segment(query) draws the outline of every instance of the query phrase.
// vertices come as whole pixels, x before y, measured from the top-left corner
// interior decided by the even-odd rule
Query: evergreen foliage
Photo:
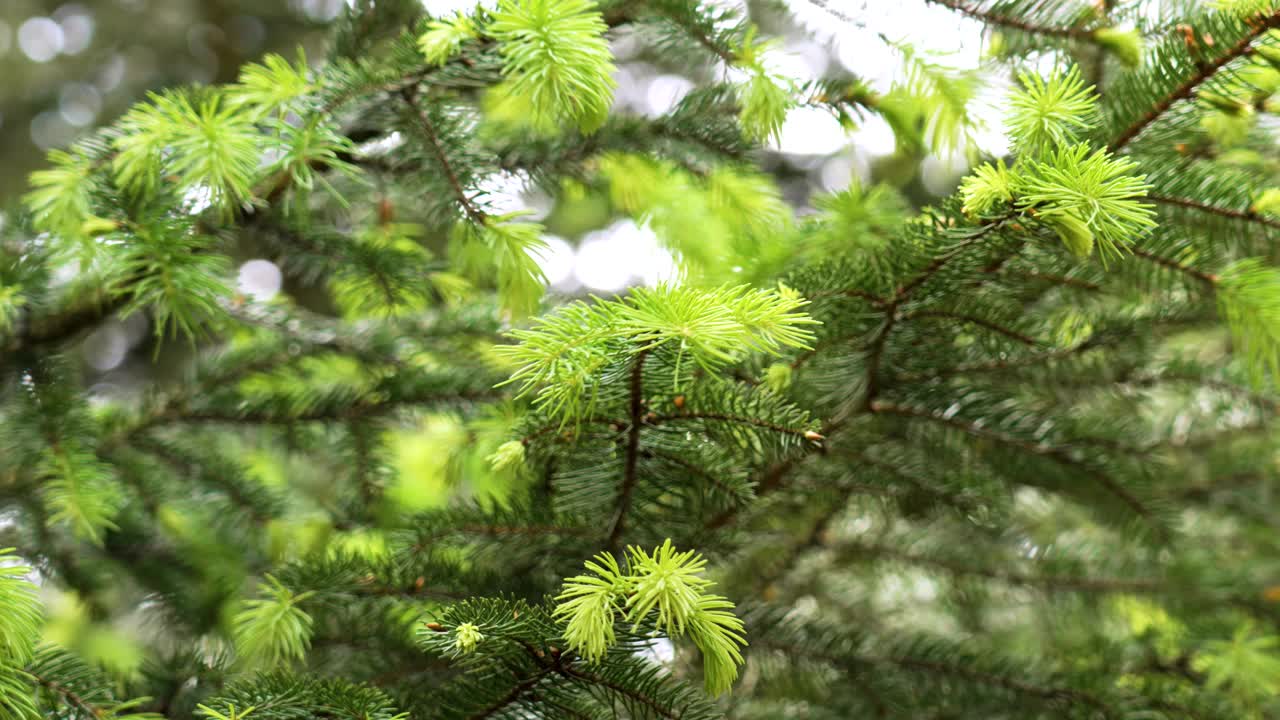
[[[1064,0],[932,1],[985,24],[991,64],[1020,78],[1005,107],[1014,146],[1006,158],[975,157],[971,106],[986,77],[888,39],[908,70],[886,93],[849,76],[804,83],[777,71],[772,23],[695,0],[506,0],[466,13],[430,18],[417,0],[357,0],[340,21],[323,62],[270,56],[243,69],[236,84],[159,92],[73,147],[53,153],[0,238],[0,546],[0,641],[0,719],[589,718],[1280,718],[1280,610],[1275,503],[1280,314],[1275,94],[1280,88],[1280,9],[1273,0],[1201,4]],[[966,150],[976,161],[955,195],[917,210],[889,186],[854,183],[794,212],[780,191],[768,145],[793,109],[818,106],[852,126],[876,116],[893,128],[901,154]],[[491,195],[493,178],[511,176],[538,187],[560,206],[596,201],[602,223],[624,218],[651,231],[678,260],[678,277],[602,299],[545,292],[545,227]],[[167,361],[133,393],[94,386],[76,360],[86,335],[131,316],[150,321],[152,357]],[[615,47],[624,40],[700,80],[668,113],[642,117],[614,106]],[[249,249],[278,262],[289,284],[271,301],[238,295],[230,269]]]

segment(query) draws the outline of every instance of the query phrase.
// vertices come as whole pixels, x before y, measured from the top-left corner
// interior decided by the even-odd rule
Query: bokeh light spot
[[[276,264],[268,260],[262,259],[252,259],[241,265],[238,272],[237,285],[239,292],[251,298],[261,301],[269,300],[279,293],[283,282],[282,272]]]
[[[542,238],[547,245],[546,249],[540,249],[534,253],[536,261],[546,277],[549,285],[557,289],[568,289],[566,286],[572,277],[575,263],[574,250],[565,240],[555,236],[546,235]]]
[[[60,25],[49,17],[34,17],[29,19],[20,26],[18,32],[18,44],[25,55],[34,62],[43,63],[54,59],[63,49],[65,40],[63,31]]]

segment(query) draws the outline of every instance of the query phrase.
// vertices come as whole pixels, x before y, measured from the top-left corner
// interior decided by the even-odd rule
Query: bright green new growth
[[[116,527],[113,521],[124,500],[120,488],[112,481],[110,468],[98,458],[95,453],[72,442],[62,443],[43,459],[38,471],[46,483],[44,490],[45,502],[51,513],[49,520],[51,524],[67,524],[74,534],[97,545],[101,545],[104,532]]]
[[[1150,187],[1142,176],[1135,174],[1138,164],[1128,157],[1116,157],[1104,149],[1095,150],[1077,138],[1098,124],[1097,97],[1092,87],[1086,87],[1075,65],[1065,73],[1055,73],[1047,81],[1037,76],[1021,75],[1024,89],[1012,94],[1009,127],[1020,154],[1012,167],[1006,168],[1003,161],[981,165],[961,182],[962,211],[973,217],[1011,215],[1014,211],[1026,214],[1052,228],[1072,255],[1085,259],[1097,248],[1103,262],[1121,257],[1129,246],[1155,226],[1153,206],[1142,201]]]
[[[511,91],[528,99],[537,118],[568,118],[585,131],[595,130],[604,122],[613,100],[613,59],[604,35],[606,26],[592,0],[502,0],[485,32],[499,42]]]
[[[152,308],[154,315],[154,331],[157,337],[182,336],[194,340],[213,331],[225,316],[221,302],[230,295],[230,290],[224,279],[229,274],[229,264],[223,256],[204,252],[210,239],[195,235],[191,229],[161,225],[147,226],[139,225],[134,227],[134,239],[121,254],[121,266],[126,275],[135,279],[128,296],[129,300],[124,309],[126,315]]]
[[[1260,214],[1265,214],[1280,217],[1280,188],[1269,188],[1260,193],[1250,206],[1251,211]]]
[[[25,565],[10,564],[13,548],[2,548],[0,552],[0,674],[19,668],[29,661],[43,621],[43,610],[37,595],[37,587],[26,578],[33,570]],[[4,702],[3,688],[0,686],[0,706]]]
[[[584,565],[593,574],[577,576],[567,579],[563,590],[556,598],[559,602],[555,610],[555,616],[566,621],[564,638],[587,662],[599,662],[616,642],[615,622],[617,618],[616,603],[627,590],[628,578],[613,555],[602,552],[593,560],[586,561]]]
[[[651,553],[634,546],[627,548],[627,570],[623,569],[612,555],[602,553],[584,565],[593,573],[567,579],[554,615],[566,621],[565,640],[589,662],[599,662],[615,641],[614,623],[620,620],[632,623],[632,633],[651,623],[671,638],[689,636],[703,654],[705,681],[707,691],[718,696],[730,688],[743,661],[740,648],[746,645],[742,621],[732,612],[734,605],[727,598],[707,592],[715,584],[702,576],[707,561],[694,551],[677,552],[669,539]]]
[[[788,111],[794,104],[788,91],[783,84],[785,80],[762,69],[755,69],[748,80],[739,86],[739,93],[742,106],[740,118],[744,133],[750,140],[758,142],[776,141],[780,138],[782,126],[785,121]]]
[[[49,152],[48,158],[53,167],[31,173],[30,182],[33,189],[24,196],[24,201],[33,214],[33,220],[37,227],[69,239],[83,239],[84,233],[83,225],[90,217],[90,186],[89,181],[92,165],[88,158],[59,150]]]
[[[245,112],[242,105],[215,91],[193,97],[177,91],[151,97],[151,104],[136,105],[121,122],[123,132],[116,142],[118,153],[114,162],[117,180],[132,191],[140,193],[156,192],[158,178],[172,174],[178,177],[177,192],[201,198],[227,215],[251,198],[261,155],[253,114]]]
[[[569,424],[585,416],[593,406],[604,368],[622,358],[666,348],[676,351],[677,381],[682,363],[689,361],[711,371],[754,351],[776,354],[784,348],[806,348],[814,337],[810,327],[817,323],[801,310],[808,302],[787,289],[763,290],[742,286],[708,289],[663,285],[651,289],[637,288],[625,298],[593,303],[576,302],[535,320],[531,328],[511,331],[510,337],[519,342],[498,347],[496,353],[514,368],[508,383],[517,384],[520,396],[533,394],[537,408]]]
[[[477,280],[496,273],[499,302],[516,318],[523,318],[535,312],[545,289],[546,278],[534,255],[548,248],[542,238],[542,226],[536,223],[524,222],[510,222],[520,214],[499,216],[486,216],[480,224],[464,220],[456,225],[451,240],[455,262],[464,276]]]
[[[1093,235],[1103,259],[1120,257],[1127,246],[1155,225],[1152,205],[1140,201],[1150,188],[1142,177],[1132,174],[1138,165],[1131,159],[1111,156],[1106,150],[1091,151],[1085,143],[1058,148],[1042,160],[1027,163],[1014,182],[1016,200],[1019,208],[1053,225],[1070,249],[1081,257],[1089,255],[1089,249],[1068,238],[1086,229]]]
[[[310,591],[296,594],[273,577],[267,574],[265,583],[258,589],[268,596],[245,601],[245,608],[235,616],[232,629],[236,647],[240,655],[248,662],[270,668],[304,657],[311,642],[313,619],[298,605],[312,595]]]
[[[1086,86],[1077,66],[1072,66],[1066,73],[1056,72],[1047,80],[1037,75],[1023,73],[1018,76],[1023,88],[1011,96],[1008,124],[1010,134],[1021,152],[1037,154],[1072,142],[1096,123],[1097,97],[1092,86]]]
[[[661,285],[655,288],[637,288],[618,307],[618,330],[623,337],[639,343],[641,352],[672,344],[707,370],[711,370],[744,357],[744,350],[777,354],[784,348],[807,348],[814,335],[808,326],[818,323],[800,310],[809,302],[784,288],[774,291],[755,290],[746,286],[728,287],[708,291],[692,290],[670,285]]]
[[[198,704],[197,708],[204,716],[213,720],[243,720],[251,715],[256,708],[253,706],[247,707],[240,711],[234,703],[227,705],[224,711],[216,710],[203,704]]]
[[[292,65],[282,56],[275,54],[267,54],[260,63],[246,64],[241,70],[238,84],[230,89],[233,101],[245,105],[249,111],[265,115],[279,111],[285,106],[311,93],[315,87],[310,77],[305,53],[299,48],[296,65]]]
[[[1244,19],[1275,9],[1275,0],[1211,0],[1207,4],[1225,13],[1229,13]]]
[[[1280,636],[1272,635],[1255,636],[1255,624],[1251,621],[1243,624],[1237,629],[1230,641],[1214,640],[1206,643],[1205,652],[1197,668],[1206,674],[1206,687],[1217,689],[1227,687],[1253,704],[1260,704],[1265,700],[1274,698],[1280,690]]]
[[[770,365],[766,371],[765,378],[765,382],[768,387],[776,393],[782,393],[791,385],[793,374],[791,366],[787,363],[778,362]]]
[[[945,154],[960,150],[973,152],[973,132],[981,127],[970,111],[970,106],[982,85],[982,74],[976,69],[958,70],[949,66],[944,59],[902,43],[889,43],[903,58],[905,70],[902,77],[878,103],[886,119],[893,128],[899,144],[918,144],[937,154]]]
[[[26,304],[26,298],[22,295],[20,287],[15,285],[0,285],[0,332],[10,332],[22,309]]]
[[[963,202],[962,210],[967,216],[982,216],[1002,208],[1008,209],[1014,198],[1010,172],[1001,159],[994,164],[984,163],[962,180],[959,190]]]
[[[1141,34],[1135,29],[1123,29],[1122,28],[1099,28],[1093,32],[1093,37],[1100,45],[1108,50],[1129,68],[1136,68],[1141,65],[1143,50],[1143,40]]]
[[[455,647],[457,651],[463,654],[468,654],[474,652],[479,643],[484,640],[484,636],[476,625],[471,623],[463,623],[456,628],[455,633]]]
[[[1218,278],[1217,291],[1219,311],[1229,328],[1238,352],[1244,357],[1255,383],[1261,383],[1263,376],[1280,377],[1280,272],[1254,257],[1237,261],[1224,269]]]
[[[419,38],[419,48],[429,64],[441,65],[458,52],[464,42],[478,37],[479,33],[475,23],[470,17],[458,11],[453,17],[446,20],[434,20],[428,26],[428,30]]]
[[[522,467],[526,456],[525,444],[518,440],[511,440],[500,445],[496,451],[488,456],[488,460],[495,471],[513,471]]]
[[[779,241],[793,230],[793,211],[781,196],[775,182],[751,168],[736,166],[717,167],[705,174],[696,174],[669,161],[621,153],[609,153],[599,158],[599,173],[608,181],[610,198],[615,207],[649,229],[680,261],[681,276],[693,284],[713,285],[739,281],[777,270],[770,264],[777,260]],[[733,267],[742,268],[743,274],[735,274]]]
[[[736,55],[734,64],[750,74],[748,79],[738,85],[737,90],[740,106],[739,120],[745,136],[752,141],[764,143],[778,140],[788,112],[795,104],[792,94],[790,81],[768,70],[765,55],[772,43],[768,41],[755,42],[756,29],[753,25],[748,30]]]

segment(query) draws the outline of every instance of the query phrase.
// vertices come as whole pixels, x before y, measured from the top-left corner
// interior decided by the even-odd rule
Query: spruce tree
[[[1280,203],[1273,94],[1280,88],[1280,8],[1271,0],[1120,2],[1077,0],[932,0],[984,25],[989,64],[1017,78],[1004,106],[1012,145],[1006,157],[977,157],[955,195],[914,210],[892,187],[854,185],[793,208],[781,194],[768,148],[794,109],[823,108],[850,126],[883,118],[902,148],[943,153],[968,146],[977,76],[894,41],[910,72],[888,92],[849,74],[803,83],[777,71],[775,39],[750,16],[692,0],[505,0],[464,13],[429,18],[418,0],[357,0],[335,29],[327,58],[269,56],[242,69],[237,83],[162,91],[48,161],[0,240],[0,547],[0,719],[291,718],[1280,718],[1280,593],[1271,427],[1280,359]],[[496,202],[485,183],[506,172],[566,205],[595,197],[608,212],[646,225],[679,260],[680,279],[601,298],[545,293],[543,225]],[[76,354],[88,333],[120,316],[148,319],[157,369],[136,393],[89,386]],[[670,112],[651,117],[614,106],[615,51],[624,44],[699,81]],[[231,268],[251,250],[283,267],[289,290],[268,302],[236,294]],[[423,507],[420,477],[445,478],[448,501]],[[858,22],[853,11],[822,1],[832,23]],[[407,437],[420,452],[415,466],[396,454]]]

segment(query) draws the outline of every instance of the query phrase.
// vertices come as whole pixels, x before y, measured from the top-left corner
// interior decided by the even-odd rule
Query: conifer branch
[[[759,498],[786,487],[791,473],[806,459],[813,457],[812,453],[801,454],[776,462],[765,471],[759,482],[755,484],[755,497]],[[821,453],[827,453],[827,443],[834,434],[842,428],[849,419],[856,412],[850,408],[823,424],[817,434],[824,440],[821,446],[809,445],[810,449],[818,447]],[[735,519],[746,506],[737,506],[726,509],[704,524],[704,530],[713,530],[724,527]]]
[[[984,240],[986,236],[1003,226],[1013,216],[994,219],[985,223],[978,229],[972,232],[964,239],[930,262],[921,272],[899,287],[894,296],[890,301],[890,306],[897,307],[907,300],[914,291],[950,263],[962,255],[964,251]]]
[[[896,376],[897,380],[904,382],[914,382],[962,374],[996,372],[1012,369],[1031,367],[1085,352],[1098,346],[1101,342],[1091,337],[1091,339],[1072,347],[1051,350],[1029,356],[960,364],[927,372],[905,373]]]
[[[1231,62],[1248,54],[1254,41],[1271,29],[1280,25],[1280,10],[1263,17],[1250,20],[1250,30],[1234,45],[1214,61],[1199,64],[1197,71],[1166,95],[1158,100],[1151,108],[1120,132],[1118,136],[1109,143],[1108,147],[1114,152],[1121,150],[1139,135],[1143,130],[1162,116],[1178,101],[1191,98],[1199,87],[1210,79],[1220,70]]]
[[[732,67],[737,63],[737,59],[731,51],[721,46],[686,18],[681,16],[677,13],[664,11],[666,8],[658,8],[662,16],[675,25],[683,30],[700,45],[720,59],[727,66]]]
[[[978,512],[979,504],[962,493],[953,493],[941,490],[933,486],[926,480],[906,471],[901,467],[893,463],[875,457],[865,452],[858,452],[850,458],[857,468],[867,467],[874,468],[908,485],[912,491],[935,497],[965,512]]]
[[[1137,515],[1148,521],[1152,521],[1152,514],[1134,495],[1100,470],[1089,468],[1073,457],[1067,448],[1035,443],[989,429],[979,424],[952,417],[947,417],[925,409],[877,401],[869,407],[871,413],[922,419],[954,428],[976,437],[989,439],[1021,450],[1030,454],[1048,458],[1062,465],[1084,471],[1110,493],[1118,498]]]
[[[371,437],[372,432],[371,428],[358,422],[349,422],[347,428],[347,432],[352,441],[354,453],[353,473],[358,487],[362,512],[370,513],[381,494],[381,485],[376,481],[373,454],[375,439]]]
[[[29,670],[23,670],[21,673],[31,678],[38,684],[46,688],[66,701],[69,706],[85,713],[89,716],[95,718],[102,718],[108,716],[108,710],[87,700],[70,688],[51,679],[46,678]]]
[[[678,720],[678,716],[648,696],[614,682],[597,674],[579,670],[571,665],[564,666],[564,672],[571,676],[608,689],[618,694],[639,702],[649,708],[659,716],[671,720]]]
[[[789,435],[804,438],[811,432],[805,429],[787,427],[763,419],[712,412],[687,412],[652,417],[647,419],[650,424],[657,425],[666,422],[681,420],[708,420],[726,422],[763,428],[784,435]]]
[[[1039,587],[1051,591],[1070,591],[1112,593],[1155,593],[1169,590],[1167,586],[1158,582],[1140,579],[1095,577],[1077,577],[1045,575],[1033,575],[981,567],[973,567],[938,558],[924,556],[903,551],[889,545],[852,542],[841,547],[855,553],[880,556],[906,564],[933,567],[954,575],[965,575],[982,577],[1015,586]]]
[[[1161,266],[1184,274],[1197,280],[1212,288],[1217,286],[1219,280],[1216,275],[1204,272],[1176,260],[1145,251],[1140,248],[1130,248],[1133,255]]]
[[[76,591],[96,629],[120,629],[112,572],[175,637],[138,649],[173,672],[134,678],[162,711],[207,701],[211,718],[341,712],[391,720],[410,712],[485,719],[618,713],[683,720],[859,708],[873,717],[1005,708],[1010,715],[1120,716],[1122,710],[1194,714],[1123,678],[1150,670],[1188,679],[1176,688],[1196,709],[1253,703],[1251,685],[1272,695],[1274,640],[1244,626],[1235,645],[1258,643],[1260,662],[1223,663],[1192,678],[1145,657],[1151,637],[1132,627],[1089,664],[1064,664],[1062,653],[1096,645],[1104,611],[1197,628],[1161,657],[1210,658],[1248,618],[1271,622],[1280,590],[1195,549],[1207,537],[1236,544],[1243,563],[1260,558],[1272,514],[1238,475],[1270,462],[1280,358],[1280,272],[1257,240],[1279,228],[1280,189],[1211,147],[1259,148],[1275,128],[1248,121],[1280,62],[1280,11],[1254,0],[1130,30],[1103,0],[929,0],[1013,39],[991,62],[1014,61],[1028,48],[1065,48],[1078,64],[1146,66],[1113,78],[1104,104],[1078,67],[1020,76],[1008,117],[1015,162],[976,167],[955,196],[919,212],[894,181],[827,194],[799,212],[781,184],[788,172],[753,155],[797,107],[818,108],[846,124],[874,111],[913,148],[964,134],[976,80],[900,43],[908,77],[884,94],[855,78],[797,82],[775,73],[771,26],[704,0],[498,0],[496,7],[427,18],[416,2],[361,0],[336,24],[336,62],[266,58],[245,68],[238,83],[157,93],[111,126],[49,156],[0,251],[0,364],[14,383],[0,391],[0,511],[19,510],[1,532],[53,586]],[[686,278],[575,303],[545,292],[543,226],[486,198],[487,179],[528,181],[549,191],[553,232],[563,211],[605,207],[649,225]],[[943,621],[1016,609],[1006,637],[935,635],[919,617],[856,632],[849,617],[783,618],[808,583],[772,582],[798,566],[815,569],[823,594],[898,569],[978,588],[963,604],[934,603]],[[197,353],[163,357],[187,383],[141,373],[131,344],[128,387],[109,392],[77,341],[118,315],[144,311],[201,337]],[[705,80],[662,116],[618,111],[609,28],[642,21],[629,40]],[[0,684],[0,709],[14,693],[87,717],[136,711],[69,652]],[[726,691],[756,648],[795,656],[725,705],[635,652],[656,631],[698,647],[708,694]],[[191,647],[237,587],[269,578],[233,621],[237,657],[262,664],[205,698],[186,682],[220,676],[233,659],[157,656],[156,647]],[[235,265],[261,246],[291,281],[269,305],[231,297]],[[0,560],[0,657],[34,648],[39,622],[11,619],[9,586],[31,570]],[[1017,546],[1024,486],[1054,516],[1034,528],[1038,549],[1081,535],[1098,545],[1045,557]],[[1214,309],[1238,364],[1150,352],[1192,332],[1215,333]],[[1182,528],[1189,547],[1133,542],[1133,518],[1160,531],[1179,502],[1205,519]],[[1038,639],[1035,620],[1067,612],[1073,633],[1044,644],[1042,673],[1008,648]],[[465,468],[469,486],[444,488],[443,507],[416,511],[415,472],[456,474]],[[885,538],[830,536],[842,518],[868,502],[884,513]],[[746,623],[733,602],[764,585],[770,622]],[[684,533],[708,544],[709,560],[667,538],[652,554],[626,542]],[[1154,138],[1199,121],[1194,147],[1156,148]],[[1051,602],[1057,593],[1122,594],[1115,606]],[[339,468],[329,483],[276,482],[298,468]],[[103,271],[63,287],[60,266],[77,257]],[[795,682],[814,663],[844,684]],[[586,574],[565,579],[556,568],[590,553]],[[875,594],[850,600],[880,605],[912,601]],[[1153,460],[1167,481],[1148,491]],[[401,492],[381,494],[397,471]],[[424,668],[448,670],[424,685]]]
[[[905,670],[959,678],[978,684],[1002,689],[1052,702],[1065,702],[1092,707],[1103,713],[1106,718],[1118,717],[1107,703],[1093,694],[1071,688],[1040,685],[1004,675],[937,660],[897,655],[876,656],[866,655],[845,655],[773,642],[767,638],[760,640],[758,644],[775,648],[792,656],[815,658],[831,664],[860,674],[864,665],[894,666]]]
[[[13,335],[6,341],[0,336],[0,347],[7,353],[15,353],[39,347],[60,345],[94,329],[107,319],[127,306],[130,299],[124,293],[44,316],[28,315],[23,331]]]
[[[733,489],[728,486],[720,479],[698,465],[684,458],[667,453],[646,448],[641,454],[645,457],[654,458],[680,466],[714,486],[722,492],[729,494],[734,494]]]
[[[823,546],[827,532],[831,525],[847,508],[850,497],[856,492],[868,492],[874,490],[883,495],[884,488],[873,488],[869,486],[851,483],[842,486],[834,502],[821,512],[801,541],[791,546],[781,557],[774,560],[774,571],[761,574],[756,583],[758,589],[766,588],[795,567],[798,559],[808,551]]]
[[[938,310],[922,310],[909,313],[903,316],[902,321],[918,318],[936,318],[951,319],[960,322],[971,323],[1005,336],[1022,344],[1034,347],[1041,347],[1043,343],[1031,337],[986,319],[962,313]]]
[[[1176,206],[1222,217],[1262,225],[1269,228],[1280,229],[1280,220],[1261,215],[1251,210],[1240,210],[1232,208],[1227,208],[1186,198],[1152,193],[1146,198],[1158,203]]]
[[[887,314],[886,319],[872,339],[867,352],[865,388],[863,396],[863,408],[868,410],[878,395],[881,388],[880,367],[888,338],[897,320],[897,303],[895,302]]]
[[[863,397],[863,409],[869,409],[880,392],[880,367],[888,338],[899,318],[898,313],[900,307],[909,299],[913,292],[965,251],[985,238],[989,233],[1002,226],[1009,218],[1005,217],[989,221],[962,241],[934,259],[919,273],[910,280],[900,285],[894,295],[883,307],[886,319],[870,342],[867,351],[865,391]]]
[[[479,226],[485,226],[486,216],[474,203],[463,187],[455,170],[450,162],[435,126],[427,112],[419,103],[412,87],[406,87],[399,91],[400,96],[413,113],[420,124],[434,155],[452,190],[458,203],[468,218]]]
[[[886,305],[888,301],[872,293],[862,290],[853,288],[838,290],[825,290],[811,294],[810,299],[815,300],[828,297],[851,297],[864,300],[873,305],[880,307]]]
[[[322,407],[306,410],[296,413],[280,412],[270,409],[229,411],[213,408],[190,409],[179,407],[168,407],[146,418],[134,431],[145,429],[164,422],[187,423],[216,423],[256,425],[263,424],[285,424],[299,422],[327,422],[348,421],[384,415],[409,406],[454,402],[473,402],[493,399],[500,396],[496,390],[446,392],[438,394],[410,395],[388,399],[358,401],[348,406],[328,408]]]
[[[778,490],[785,486],[787,477],[797,464],[798,460],[794,458],[776,463],[766,471],[762,478],[755,486],[755,496],[759,498]],[[715,516],[704,525],[705,530],[717,530],[727,525],[735,519],[745,506],[736,506],[727,509]]]
[[[926,1],[944,7],[980,21],[988,25],[1003,27],[1031,34],[1090,42],[1096,42],[1092,31],[1075,27],[1042,25],[963,2],[959,0],[928,0]]]
[[[648,355],[649,350],[641,350],[635,355],[630,373],[630,380],[628,400],[629,406],[629,422],[625,448],[623,476],[615,511],[608,537],[606,546],[610,552],[616,555],[621,551],[622,537],[625,531],[627,515],[630,510],[638,473],[640,434],[644,416],[643,375],[644,363]]]
[[[1070,688],[1041,686],[1006,676],[984,672],[968,667],[919,658],[901,657],[866,658],[865,661],[873,664],[891,664],[909,670],[915,670],[933,674],[948,675],[1026,695],[1032,696],[1048,701],[1065,701],[1073,704],[1084,705],[1097,709],[1107,718],[1117,717],[1116,712],[1101,699],[1090,693]]]
[[[1053,284],[1062,285],[1092,292],[1099,292],[1103,288],[1095,283],[1067,276],[1031,271],[1014,271],[1004,275],[1014,275],[1031,279],[1040,280]]]
[[[552,673],[551,669],[543,669],[513,686],[508,693],[491,705],[478,712],[468,716],[469,720],[483,720],[494,716],[519,700],[521,696],[530,691]]]
[[[173,468],[181,475],[188,477],[195,477],[200,469],[193,466],[189,459],[172,452],[170,447],[140,433],[136,433],[130,437],[130,444],[139,451],[159,459]],[[249,517],[257,524],[264,525],[275,516],[253,498],[246,496],[242,487],[232,481],[220,484],[219,489],[238,507],[244,510]]]
[[[559,433],[565,429],[563,423],[549,423],[519,438],[520,442],[526,446],[547,435]],[[579,424],[600,425],[608,427],[611,431],[619,429],[625,425],[627,421],[609,418],[588,418],[577,420]]]

